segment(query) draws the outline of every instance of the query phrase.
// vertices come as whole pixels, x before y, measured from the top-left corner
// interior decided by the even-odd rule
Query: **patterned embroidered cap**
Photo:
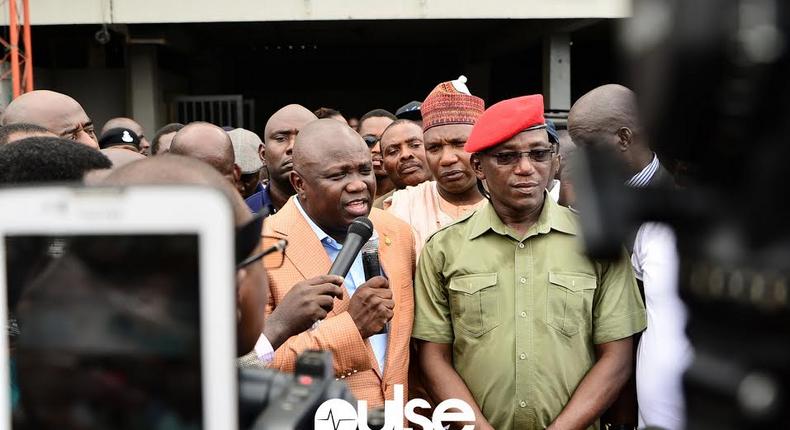
[[[456,124],[467,124],[474,125],[485,109],[485,103],[481,98],[471,95],[465,84],[467,80],[465,76],[460,76],[457,80],[440,83],[431,92],[423,102],[421,109],[424,131],[439,125]]]

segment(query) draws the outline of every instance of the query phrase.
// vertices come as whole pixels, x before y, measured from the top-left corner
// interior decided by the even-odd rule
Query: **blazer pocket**
[[[448,287],[450,291],[451,313],[453,325],[465,333],[474,337],[479,337],[490,331],[501,324],[500,315],[500,301],[501,289],[497,282],[497,273],[482,273],[459,276],[451,279]]]
[[[549,276],[549,282],[547,294],[547,309],[546,316],[548,325],[568,336],[573,336],[577,334],[581,327],[590,328],[592,319],[592,303],[595,289],[597,285],[597,279],[592,275],[576,273],[550,271]]]

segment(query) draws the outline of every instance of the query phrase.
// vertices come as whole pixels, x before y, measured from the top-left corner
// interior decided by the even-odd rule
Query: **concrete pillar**
[[[128,115],[140,123],[147,135],[152,137],[158,127],[162,125],[160,109],[161,95],[158,79],[157,45],[140,45],[134,44],[128,46],[128,65],[127,69],[129,74],[128,83],[129,104]]]
[[[543,48],[543,91],[546,110],[569,110],[571,106],[571,42],[569,33],[554,33],[545,37]]]

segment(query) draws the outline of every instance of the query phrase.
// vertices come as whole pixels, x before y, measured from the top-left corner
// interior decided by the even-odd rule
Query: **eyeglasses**
[[[541,163],[549,161],[555,152],[555,148],[541,148],[527,151],[504,151],[493,154],[488,154],[495,158],[498,165],[505,166],[513,165],[519,162],[522,157],[529,157],[530,160],[534,162]]]
[[[283,266],[285,255],[285,250],[288,244],[287,240],[268,236],[263,236],[264,239],[278,240],[275,244],[258,253],[247,258],[237,264],[237,270],[239,270],[253,263],[254,263],[271,254],[276,253],[278,254],[268,259],[265,265],[267,269],[275,269]]]
[[[371,135],[367,135],[363,137],[363,139],[368,147],[368,148],[372,148],[373,147],[380,141],[380,137],[375,136]]]

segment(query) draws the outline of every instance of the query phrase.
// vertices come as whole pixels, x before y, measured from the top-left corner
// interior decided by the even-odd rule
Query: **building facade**
[[[358,116],[373,108],[395,109],[412,100],[421,100],[436,83],[466,74],[470,90],[490,104],[515,95],[543,92],[549,110],[566,111],[575,97],[600,83],[617,80],[614,35],[618,21],[632,13],[630,0],[235,0],[219,2],[206,0],[30,0],[36,89],[46,88],[68,93],[80,101],[98,125],[115,116],[130,116],[142,123],[149,134],[170,120],[209,119],[220,125],[244,126],[260,132],[272,111],[287,103],[300,103],[312,109],[324,106],[338,109],[347,116]],[[8,90],[4,88],[0,104],[8,102]]]

